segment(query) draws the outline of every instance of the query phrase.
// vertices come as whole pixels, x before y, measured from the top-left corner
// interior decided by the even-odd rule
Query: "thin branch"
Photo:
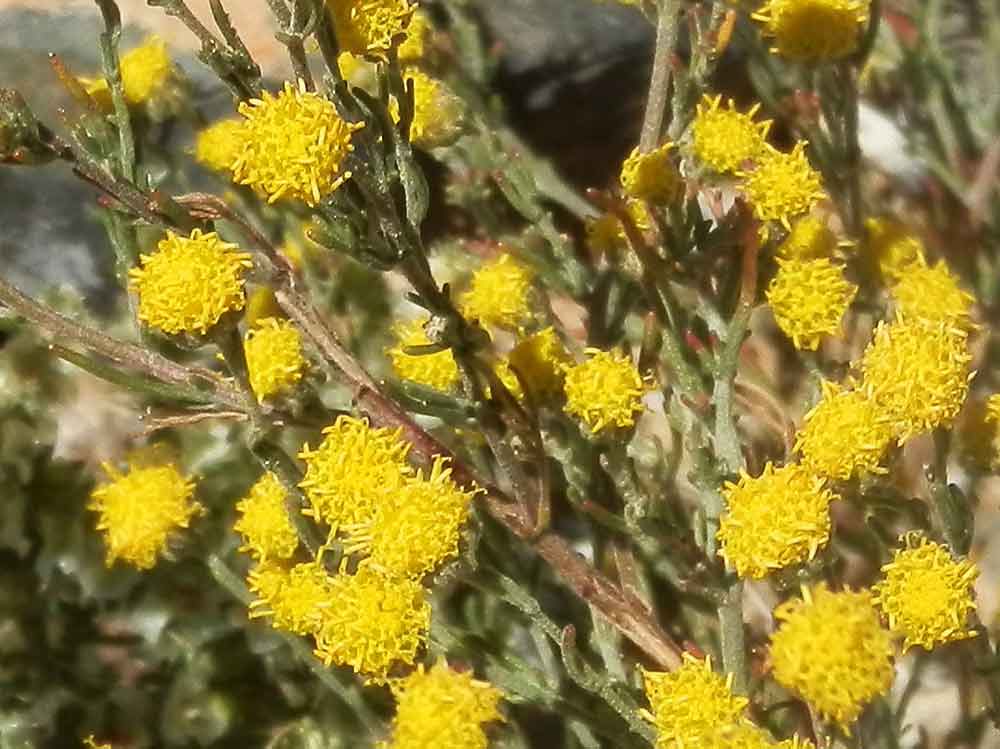
[[[649,152],[658,146],[662,130],[664,114],[666,110],[674,55],[677,43],[679,26],[678,19],[679,6],[677,0],[658,0],[657,11],[656,42],[653,65],[639,145],[641,152]]]

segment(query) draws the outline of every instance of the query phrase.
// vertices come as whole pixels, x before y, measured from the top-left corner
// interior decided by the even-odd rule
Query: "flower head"
[[[247,333],[244,345],[250,384],[259,402],[290,389],[301,379],[306,363],[302,350],[301,337],[296,327],[285,319],[265,318],[257,321],[255,326]]]
[[[245,303],[243,271],[252,266],[250,255],[236,251],[236,245],[223,242],[215,232],[205,233],[195,228],[187,238],[170,232],[159,242],[155,254],[140,256],[141,266],[129,271],[130,285],[138,297],[138,316],[144,323],[170,334],[186,332],[204,333],[218,321],[224,313],[242,309]]]
[[[464,316],[471,320],[477,320],[482,324],[516,329],[531,318],[531,294],[533,275],[528,268],[504,252],[496,260],[484,265],[474,273],[469,289],[461,296],[460,305]]]
[[[237,503],[236,508],[240,516],[233,528],[244,540],[239,550],[248,552],[258,561],[273,559],[289,559],[298,547],[298,536],[286,509],[287,492],[275,475],[269,472],[261,476],[251,489],[248,495]]]
[[[550,326],[517,342],[508,357],[509,363],[528,384],[531,391],[541,397],[549,397],[562,391],[566,364],[570,363],[569,356],[554,329]]]
[[[240,154],[243,146],[244,121],[237,119],[223,119],[202,130],[198,135],[195,150],[195,157],[198,162],[214,171],[227,172],[231,170]]]
[[[341,49],[356,55],[364,55],[385,60],[394,39],[407,34],[417,5],[407,0],[327,0],[333,18],[337,39]]]
[[[588,359],[582,363],[567,367],[565,371],[564,391],[567,399],[565,413],[579,417],[595,434],[609,427],[627,428],[634,425],[636,416],[644,410],[642,398],[648,389],[647,384],[629,357],[625,354],[594,349],[587,349]]]
[[[414,108],[410,131],[411,142],[418,147],[428,149],[450,145],[461,133],[463,125],[463,114],[460,100],[440,81],[428,75],[417,68],[408,68],[404,74],[404,79],[413,84],[414,96]]]
[[[621,169],[620,180],[624,193],[631,198],[658,203],[671,203],[684,193],[684,184],[680,174],[670,158],[670,151],[675,147],[673,143],[668,142],[648,152],[641,152],[638,147],[634,149],[624,162]]]
[[[430,608],[421,585],[413,579],[386,577],[372,567],[361,567],[355,575],[341,574],[333,578],[328,607],[324,609],[321,628],[315,635],[317,657],[326,663],[349,666],[373,683],[384,683],[392,666],[412,664],[425,641],[430,622]]]
[[[918,434],[950,423],[959,412],[968,392],[971,358],[965,334],[942,323],[935,324],[917,320],[900,319],[890,324],[880,322],[861,360],[864,389],[891,421],[897,440],[901,443]]]
[[[775,609],[774,615],[779,625],[771,640],[770,657],[776,681],[802,697],[824,718],[835,721],[846,729],[858,716],[869,701],[888,692],[893,676],[891,635],[881,624],[870,591],[831,592],[824,584],[803,590],[803,598],[786,601]]]
[[[741,577],[762,578],[772,571],[811,559],[829,540],[831,524],[829,504],[838,497],[825,486],[825,481],[797,463],[775,469],[769,461],[760,476],[754,478],[743,472],[737,483],[727,482],[723,489],[725,508],[718,533],[722,557]]]
[[[902,278],[911,265],[924,259],[924,248],[922,242],[902,224],[891,219],[871,218],[865,222],[867,237],[865,244],[866,253],[886,280],[894,282]]]
[[[245,118],[240,154],[232,166],[233,179],[236,183],[250,186],[271,204],[284,197],[303,201],[313,207],[340,186],[352,173],[343,169],[344,161],[353,148],[351,141],[352,133],[363,127],[363,123],[348,123],[340,117],[333,103],[316,93],[305,90],[304,84],[297,88],[288,83],[276,96],[264,91],[261,98],[241,103],[238,110]]]
[[[103,532],[107,549],[106,562],[109,567],[119,558],[139,569],[150,569],[155,565],[158,556],[166,550],[171,534],[179,528],[187,528],[192,518],[202,512],[202,507],[192,500],[195,486],[192,481],[183,477],[173,464],[130,468],[124,475],[109,464],[105,464],[104,469],[111,481],[94,488],[88,507],[98,514],[97,529]]]
[[[367,421],[343,415],[323,431],[324,441],[314,450],[305,445],[299,456],[306,464],[306,471],[301,485],[311,506],[305,514],[336,529],[342,525],[370,522],[380,499],[385,495],[398,490],[414,471],[405,460],[410,446],[400,438],[400,430],[369,427]]]
[[[767,135],[771,124],[769,120],[757,122],[753,119],[760,105],[755,105],[745,113],[739,112],[730,98],[725,107],[720,106],[722,99],[721,94],[714,97],[705,94],[698,105],[692,127],[693,150],[698,159],[715,171],[721,173],[731,173],[743,166],[745,162],[755,159],[765,148]]]
[[[487,749],[488,740],[483,727],[486,723],[502,720],[498,705],[503,696],[501,691],[487,682],[475,680],[471,671],[459,672],[452,669],[442,660],[426,671],[421,663],[409,676],[392,683],[392,690],[397,702],[397,711],[392,723],[391,740],[379,749],[425,749],[430,746],[444,749]]]
[[[250,606],[250,618],[270,617],[274,628],[301,635],[316,634],[323,622],[324,612],[334,605],[332,594],[336,578],[330,576],[319,561],[311,561],[294,565],[289,569],[272,562],[264,562],[251,569],[248,578],[249,587],[258,596]]]
[[[428,346],[432,343],[425,329],[427,318],[416,318],[411,320],[396,323],[393,328],[397,341],[397,345],[387,350],[394,369],[398,377],[441,391],[450,391],[460,383],[458,367],[450,348],[428,353],[407,354],[406,347]]]
[[[828,227],[825,221],[815,216],[808,215],[795,222],[786,238],[777,248],[777,253],[779,257],[789,260],[811,260],[823,258],[831,258],[838,244],[836,236]]]
[[[813,63],[842,58],[854,52],[859,41],[862,29],[867,22],[870,0],[768,0],[762,9],[753,15],[754,19],[764,24],[764,34],[774,38],[772,52],[795,61]]]
[[[731,677],[727,678],[713,672],[710,659],[700,660],[685,652],[681,667],[672,672],[643,672],[644,689],[650,704],[652,718],[657,730],[657,749],[683,749],[687,747],[702,747],[720,749],[730,746],[728,740],[739,727],[748,723],[744,713],[748,703],[747,698],[735,696],[731,690]]]
[[[427,42],[431,34],[432,28],[427,14],[418,8],[413,13],[406,32],[406,40],[398,47],[398,56],[401,63],[406,64],[417,63],[425,58]]]
[[[140,45],[123,54],[120,59],[120,69],[124,97],[129,104],[136,105],[162,98],[167,94],[176,82],[178,74],[170,58],[165,42],[157,36],[150,36]],[[103,104],[110,105],[110,88],[105,78],[85,79],[81,81],[87,93]]]
[[[942,260],[932,267],[920,258],[912,263],[901,273],[898,281],[890,290],[897,312],[907,319],[918,319],[930,322],[941,322],[968,332],[974,327],[969,314],[975,301],[974,297],[959,286],[958,281]]]
[[[904,650],[917,645],[929,650],[937,645],[976,636],[976,632],[967,629],[969,612],[977,610],[971,587],[978,575],[977,565],[966,559],[954,559],[947,548],[919,534],[908,534],[905,539],[905,548],[897,550],[891,562],[882,567],[883,579],[874,586],[875,600],[887,618],[890,630],[904,638]]]
[[[447,459],[436,457],[428,474],[418,471],[416,476],[407,478],[399,488],[382,496],[376,505],[370,521],[344,527],[349,539],[346,549],[348,553],[360,552],[368,557],[362,564],[369,564],[386,575],[418,578],[436,569],[444,562],[457,556],[460,534],[467,518],[474,491],[464,491],[453,481]]]
[[[820,175],[810,164],[804,150],[805,142],[799,140],[791,152],[784,153],[770,147],[765,148],[758,157],[755,168],[751,171],[737,173],[744,180],[743,187],[758,219],[762,221],[780,221],[786,229],[790,228],[790,219],[810,211],[824,195]]]
[[[825,335],[839,335],[843,316],[856,294],[858,288],[846,280],[842,267],[825,258],[807,260],[778,260],[779,270],[769,285],[766,294],[777,324],[799,349],[816,350]]]
[[[796,436],[795,448],[802,456],[803,463],[815,474],[832,479],[845,480],[862,473],[883,473],[880,462],[893,437],[892,424],[866,392],[859,389],[846,389],[825,379],[822,383],[822,398],[805,417],[803,426]]]

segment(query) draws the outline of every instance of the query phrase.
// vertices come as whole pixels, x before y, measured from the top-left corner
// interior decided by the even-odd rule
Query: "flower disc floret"
[[[747,723],[744,712],[748,703],[747,699],[733,694],[731,688],[732,677],[724,677],[714,672],[709,658],[701,660],[685,652],[682,665],[673,672],[643,672],[644,689],[650,704],[650,713],[657,732],[657,749],[684,749],[688,747],[704,747],[714,749],[722,749],[729,746],[728,739],[736,728]]]
[[[625,194],[632,198],[663,204],[674,202],[683,194],[684,184],[680,174],[670,157],[670,151],[675,147],[673,143],[668,142],[650,151],[644,153],[637,146],[623,163],[620,174],[620,183]]]
[[[847,480],[857,475],[885,473],[880,463],[894,436],[891,422],[863,389],[846,389],[825,379],[822,383],[822,396],[819,402],[805,417],[802,429],[796,435],[795,449],[802,455],[803,464],[818,475],[835,480]]]
[[[494,261],[483,266],[473,274],[469,289],[459,298],[463,316],[471,320],[478,320],[481,324],[516,329],[531,318],[531,295],[533,276],[530,270],[507,253],[503,253]]]
[[[644,411],[642,399],[649,388],[630,357],[622,353],[590,348],[586,350],[589,358],[585,362],[568,367],[565,372],[564,390],[566,397],[565,412],[582,420],[594,434],[611,427],[628,428],[635,424],[636,416]]]
[[[290,390],[301,379],[306,363],[302,350],[301,337],[297,329],[290,321],[273,318],[263,318],[246,335],[244,345],[250,384],[257,398],[261,401]]]
[[[267,472],[254,484],[247,496],[239,501],[236,506],[239,517],[233,528],[244,540],[239,550],[248,552],[257,561],[272,559],[289,559],[298,547],[298,536],[286,509],[287,491],[274,474]]]
[[[862,386],[891,421],[897,441],[901,444],[916,435],[950,423],[960,411],[968,392],[971,358],[965,333],[942,323],[900,319],[892,323],[880,322],[861,360]]]
[[[769,0],[760,11],[753,14],[753,18],[763,24],[763,34],[774,38],[772,52],[797,62],[814,63],[843,58],[856,50],[863,28],[867,22],[870,0]]]
[[[797,463],[775,468],[769,461],[760,476],[754,478],[743,472],[737,483],[727,482],[722,490],[725,506],[717,536],[721,545],[721,555],[740,577],[762,578],[771,572],[811,559],[829,541],[831,525],[829,505],[838,497],[825,486],[825,481]]]
[[[471,671],[459,672],[451,669],[441,660],[427,671],[421,663],[409,676],[392,683],[392,690],[397,702],[397,709],[392,724],[390,741],[380,745],[380,749],[425,749],[429,747],[444,749],[487,749],[488,739],[483,725],[503,719],[498,708],[503,695],[501,691],[487,682],[476,680]]]
[[[106,546],[106,563],[110,567],[118,558],[139,569],[149,569],[154,566],[159,555],[166,551],[170,537],[178,529],[188,527],[192,518],[203,512],[201,505],[193,501],[194,483],[183,476],[173,464],[132,468],[124,475],[108,463],[103,468],[111,480],[93,490],[88,508],[98,514],[96,528],[103,533]]]
[[[764,150],[771,121],[755,121],[754,117],[760,106],[756,104],[745,113],[739,112],[730,98],[725,106],[721,106],[722,98],[720,94],[713,97],[706,94],[698,104],[692,127],[692,142],[694,152],[698,159],[714,171],[721,173],[733,173],[747,162],[754,159]]]
[[[970,612],[977,610],[972,587],[978,575],[978,570],[975,564],[967,559],[955,559],[947,548],[919,534],[909,534],[905,539],[905,547],[896,551],[893,560],[882,568],[883,579],[874,586],[875,600],[888,620],[890,631],[904,638],[904,650],[917,645],[928,650],[940,644],[975,637],[976,631],[968,629]]]
[[[407,34],[417,6],[408,0],[327,0],[333,18],[337,40],[341,49],[356,55],[372,57],[385,60],[395,38]]]
[[[528,384],[531,391],[538,396],[551,396],[562,391],[566,367],[570,362],[569,356],[554,328],[550,326],[519,341],[511,351],[508,358],[509,363]]]
[[[432,344],[425,327],[428,318],[417,318],[412,320],[397,322],[392,328],[398,344],[386,350],[395,372],[399,378],[420,384],[441,391],[451,391],[459,384],[459,373],[457,363],[451,350],[447,349],[425,353],[407,353],[406,348],[413,347],[428,346]]]
[[[333,604],[332,597],[335,578],[329,575],[322,564],[316,560],[295,565],[289,569],[272,562],[265,562],[251,570],[248,581],[250,588],[259,596],[250,605],[250,618],[269,617],[274,628],[300,635],[308,635],[317,633],[324,622],[324,614]]]
[[[815,216],[806,216],[795,222],[787,236],[777,249],[777,255],[782,258],[790,260],[809,260],[823,258],[831,258],[836,250],[838,243],[836,236],[828,227],[825,221]]]
[[[830,335],[835,336],[841,332],[841,319],[857,293],[857,287],[846,280],[843,268],[826,258],[803,260],[778,260],[779,270],[768,287],[766,295],[778,326],[790,338],[797,349],[816,350],[824,336]]]
[[[397,665],[411,665],[425,642],[430,622],[430,608],[421,585],[413,579],[386,577],[371,567],[361,567],[355,575],[341,574],[334,577],[330,599],[331,605],[324,609],[322,627],[315,636],[316,643],[315,654],[327,665],[349,666],[371,683],[384,683],[391,668]]]
[[[232,169],[240,154],[243,146],[244,128],[244,121],[237,119],[223,119],[204,129],[198,134],[195,150],[195,157],[198,162],[212,170],[222,172],[228,172]]]
[[[754,209],[755,216],[762,221],[779,221],[786,229],[790,229],[790,220],[811,210],[824,195],[820,175],[811,165],[805,153],[805,142],[799,141],[790,153],[783,153],[769,146],[764,149],[756,161],[756,167],[752,171],[737,173],[743,180],[743,188]]]
[[[353,149],[351,142],[352,133],[363,127],[363,123],[350,123],[341,118],[332,102],[316,93],[307,91],[303,83],[297,88],[286,82],[283,90],[276,95],[264,91],[260,98],[241,103],[238,111],[245,117],[244,130],[240,153],[232,166],[234,182],[250,186],[270,203],[285,198],[299,200],[314,207],[352,175],[344,169],[345,159]]]
[[[803,598],[786,601],[775,609],[774,615],[779,625],[771,640],[770,657],[775,678],[782,685],[798,694],[823,717],[836,722],[847,729],[871,700],[887,693],[893,679],[892,645],[890,633],[882,626],[869,591],[852,591],[832,592],[823,584],[810,589],[803,589]]]
[[[975,298],[959,286],[958,281],[942,260],[932,267],[921,258],[911,264],[902,272],[898,281],[890,290],[897,313],[907,319],[923,320],[932,323],[940,322],[970,333],[974,326],[971,320],[971,311]]]
[[[891,219],[870,218],[865,223],[867,237],[864,245],[866,257],[876,266],[878,271],[886,281],[895,282],[901,279],[913,264],[924,260],[925,254],[923,243],[901,223]]]
[[[369,427],[368,421],[340,415],[333,425],[325,429],[323,442],[314,451],[306,444],[299,456],[307,466],[301,485],[311,506],[303,512],[318,521],[329,525],[334,532],[342,525],[370,522],[381,499],[399,489],[414,472],[405,459],[410,446],[400,438],[400,430]]]
[[[215,232],[207,233],[195,228],[187,238],[170,232],[158,243],[157,251],[149,255],[141,255],[140,266],[129,271],[130,287],[138,295],[138,316],[141,321],[168,334],[189,333],[204,333],[219,321],[224,313],[242,309],[245,303],[243,271],[252,267],[251,255],[236,251],[236,245],[223,242]]]

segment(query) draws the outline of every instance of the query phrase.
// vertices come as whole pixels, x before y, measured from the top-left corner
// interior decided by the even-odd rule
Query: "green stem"
[[[677,0],[660,0],[657,5],[656,43],[652,70],[644,117],[641,130],[639,147],[642,152],[651,151],[659,145],[668,98],[673,59],[678,38],[679,25],[678,21],[679,5]]]

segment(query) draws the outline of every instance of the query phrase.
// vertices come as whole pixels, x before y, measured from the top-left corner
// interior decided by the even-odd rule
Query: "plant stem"
[[[667,103],[674,55],[678,37],[678,19],[679,5],[677,0],[659,0],[657,5],[656,44],[646,107],[640,137],[639,147],[642,152],[651,151],[659,145]]]

